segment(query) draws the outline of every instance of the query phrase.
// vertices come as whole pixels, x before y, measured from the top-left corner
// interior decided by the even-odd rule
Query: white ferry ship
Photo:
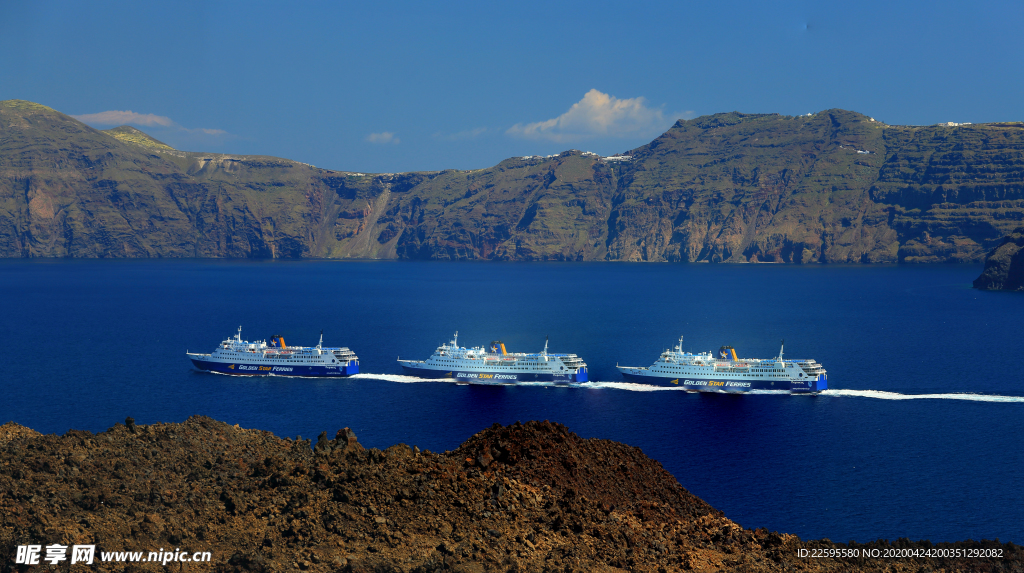
[[[407,374],[425,378],[453,378],[458,381],[476,384],[513,384],[518,382],[549,381],[568,383],[588,381],[586,364],[575,354],[563,354],[549,353],[547,339],[543,351],[539,353],[508,353],[503,342],[497,341],[492,343],[489,351],[483,347],[466,348],[457,346],[457,331],[450,343],[441,345],[427,360],[421,361],[398,359],[399,363]]]
[[[241,325],[236,335],[224,341],[209,354],[185,353],[198,369],[225,374],[255,376],[344,377],[359,373],[359,358],[346,347],[322,347],[323,332],[316,347],[287,346],[282,336],[273,336],[268,344],[266,340],[250,342],[241,339]]]
[[[783,359],[783,344],[777,357],[768,359],[739,359],[731,346],[723,346],[716,357],[710,352],[695,354],[682,351],[682,336],[676,348],[667,350],[649,367],[616,366],[627,380],[653,385],[682,387],[691,391],[718,392],[744,392],[752,390],[782,390],[797,393],[819,393],[827,388],[826,370],[812,359]]]

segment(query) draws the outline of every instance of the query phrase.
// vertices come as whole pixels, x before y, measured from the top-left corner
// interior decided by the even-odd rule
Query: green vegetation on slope
[[[489,169],[372,175],[328,171],[285,159],[176,151],[129,126],[101,132],[46,107],[26,102],[1,102],[0,107],[0,256],[149,257],[290,257],[539,260],[585,260],[832,263],[978,261],[1024,218],[1024,126],[1020,124],[914,127],[884,125],[852,111],[832,110],[801,117],[728,113],[681,121],[649,144],[631,151],[632,160],[612,161],[574,150],[549,158],[510,158]]]
[[[174,150],[173,148],[161,142],[139,130],[130,126],[126,125],[107,130],[102,131],[108,134],[123,142],[130,143],[144,147],[166,150]]]
[[[56,113],[55,110],[44,105],[24,100],[5,100],[0,102],[0,108],[5,108],[11,110],[16,110],[22,112],[51,112]]]

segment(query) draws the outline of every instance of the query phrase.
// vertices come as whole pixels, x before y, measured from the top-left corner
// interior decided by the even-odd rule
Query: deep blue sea
[[[548,418],[581,435],[616,440],[637,446],[668,469],[684,486],[742,525],[840,541],[906,537],[942,541],[985,538],[1024,542],[1024,293],[979,292],[970,287],[981,266],[838,266],[498,263],[136,261],[4,261],[0,263],[0,325],[4,349],[0,422],[11,420],[48,434],[78,429],[100,432],[132,415],[138,423],[179,422],[196,413],[285,436],[311,438],[349,425],[367,447],[385,447],[400,442],[436,451],[451,449],[490,424]],[[685,350],[708,351],[732,344],[742,357],[774,357],[784,337],[787,358],[815,358],[827,368],[830,390],[819,396],[694,394],[621,383],[615,364],[648,366],[683,334]],[[425,359],[457,330],[461,344],[481,345],[500,338],[511,351],[540,351],[548,335],[552,352],[575,352],[588,363],[592,382],[575,387],[521,386],[467,386],[402,376],[396,357]],[[363,374],[349,379],[237,378],[194,371],[185,350],[208,352],[240,326],[248,340],[283,334],[290,345],[315,345],[322,328],[325,345],[348,346],[359,355]]]

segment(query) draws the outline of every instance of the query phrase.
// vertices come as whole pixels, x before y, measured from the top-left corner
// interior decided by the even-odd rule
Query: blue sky
[[[371,172],[483,168],[515,155],[548,155],[573,148],[611,155],[646,143],[680,119],[727,111],[796,115],[837,107],[858,111],[890,124],[1021,121],[1024,98],[1024,5],[1019,0],[967,2],[594,2],[438,3],[414,2],[38,2],[0,1],[0,98],[37,101],[103,129],[129,122],[178,149],[281,156],[332,169]]]

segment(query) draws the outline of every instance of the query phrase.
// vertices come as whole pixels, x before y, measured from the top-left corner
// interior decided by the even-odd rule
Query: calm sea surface
[[[367,447],[384,447],[401,442],[436,451],[449,450],[490,424],[543,418],[560,422],[584,437],[608,438],[637,446],[664,465],[684,486],[741,524],[839,541],[905,537],[938,541],[985,538],[1024,542],[1024,294],[979,292],[969,288],[980,266],[870,267],[743,265],[422,263],[384,262],[0,261],[0,321],[4,350],[0,422],[11,420],[49,434],[81,429],[99,432],[132,415],[138,423],[179,422],[196,413],[285,436],[311,438],[349,425]],[[710,351],[728,343],[743,357],[774,357],[784,337],[787,358],[813,357],[826,367],[831,390],[817,397],[764,394],[739,396],[690,394],[622,383],[615,364],[648,366],[682,334],[685,350]],[[423,359],[458,329],[460,343],[478,346],[500,338],[511,351],[540,351],[547,335],[553,352],[575,352],[589,364],[592,382],[575,387],[479,387],[402,377],[396,357]],[[323,381],[286,378],[235,378],[196,372],[183,354],[188,350],[208,352],[240,326],[248,340],[283,334],[290,345],[315,345],[322,328],[326,345],[347,345],[359,355],[363,374],[351,379]]]

